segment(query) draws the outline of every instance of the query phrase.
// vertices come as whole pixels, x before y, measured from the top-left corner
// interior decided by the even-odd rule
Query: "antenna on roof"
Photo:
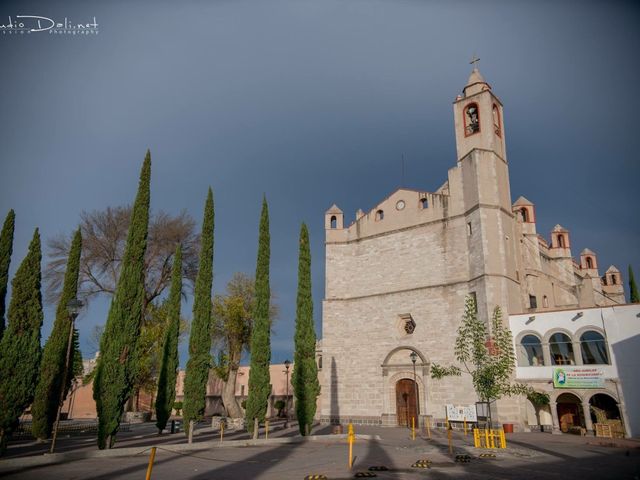
[[[404,175],[405,169],[404,154],[401,154],[401,183],[400,188],[404,187]]]

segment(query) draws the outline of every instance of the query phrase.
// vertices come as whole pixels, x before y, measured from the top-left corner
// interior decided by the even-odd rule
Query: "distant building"
[[[522,196],[512,203],[506,150],[503,105],[476,68],[461,93],[453,103],[457,159],[443,185],[434,192],[398,189],[366,213],[359,209],[348,226],[343,211],[335,204],[325,214],[326,244],[326,277],[322,332],[318,354],[322,367],[320,377],[322,386],[319,419],[324,422],[352,422],[387,425],[406,425],[410,417],[445,419],[445,404],[473,404],[477,399],[468,376],[437,381],[430,379],[430,364],[455,364],[453,346],[467,294],[475,296],[479,317],[487,320],[496,306],[502,307],[505,322],[517,327],[520,317],[555,311],[582,311],[591,307],[617,307],[606,310],[617,324],[618,306],[625,303],[621,273],[612,265],[601,277],[596,253],[584,248],[578,262],[572,257],[570,232],[559,224],[552,230],[550,242],[537,233],[535,205]],[[507,398],[496,403],[495,418],[524,428],[532,422],[525,398]],[[621,406],[630,389],[620,388],[623,374],[611,366],[605,386],[598,391]],[[535,375],[545,376],[560,358],[553,355]],[[630,341],[637,340],[639,320],[632,325],[624,318]],[[542,344],[551,340],[545,336],[554,329],[550,326],[539,333]],[[566,313],[545,316],[563,324]],[[535,377],[535,385],[548,391],[541,377]],[[580,342],[581,331],[570,335],[571,342]],[[607,343],[607,332],[602,328],[588,331],[598,332]],[[580,355],[577,343],[573,362],[579,366]],[[553,395],[558,410],[565,397]],[[415,378],[410,356],[416,353]],[[578,395],[581,404],[589,400],[585,394]],[[610,355],[606,361],[621,360],[618,355]],[[588,342],[596,341],[596,335],[590,333]],[[573,323],[587,328],[585,321]]]
[[[82,385],[81,379],[77,379],[76,386],[65,402],[62,412],[66,413],[70,419],[97,418],[95,402],[93,398],[93,384]],[[275,416],[278,412],[274,404],[279,400],[288,401],[289,412],[292,419],[295,415],[293,404],[293,390],[291,384],[292,367],[289,372],[289,387],[287,391],[287,376],[284,364],[274,364],[269,367],[272,386],[267,415],[268,417]],[[206,407],[205,416],[223,415],[224,411],[221,396],[223,382],[211,370],[207,387]],[[236,388],[236,399],[240,403],[248,397],[248,379],[250,367],[246,366],[240,366],[238,374]],[[134,399],[138,404],[138,409],[143,412],[156,413],[153,409],[156,392],[142,392],[138,399]],[[184,377],[185,371],[180,369],[176,383],[176,401],[181,401],[183,397]],[[83,361],[85,376],[95,367],[96,359]]]

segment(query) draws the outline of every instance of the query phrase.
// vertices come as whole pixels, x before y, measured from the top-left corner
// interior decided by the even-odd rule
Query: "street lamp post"
[[[410,358],[413,365],[414,388],[415,404],[415,412],[417,416],[418,414],[418,391],[416,377],[416,363],[418,356],[413,350],[410,355]]]
[[[288,411],[289,399],[289,371],[291,363],[288,359],[284,361],[286,377],[286,386],[285,409],[285,413],[286,417],[284,427],[287,428],[289,427],[289,415]]]
[[[70,322],[69,333],[66,356],[65,367],[62,378],[62,383],[60,389],[60,396],[54,428],[51,446],[50,449],[50,453],[54,453],[55,446],[61,411],[63,404],[66,385],[70,367],[70,362],[71,350],[73,342],[74,322],[78,315],[80,309],[83,305],[83,303],[74,297],[67,304],[67,311]]]

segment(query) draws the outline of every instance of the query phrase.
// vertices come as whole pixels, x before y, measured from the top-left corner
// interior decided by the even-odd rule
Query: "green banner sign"
[[[553,369],[553,383],[555,388],[593,389],[604,387],[604,376],[603,372],[600,368],[588,367],[557,367]]]

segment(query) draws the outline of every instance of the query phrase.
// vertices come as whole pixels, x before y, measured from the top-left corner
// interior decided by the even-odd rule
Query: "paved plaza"
[[[151,445],[158,447],[151,478],[159,480],[272,479],[303,479],[308,475],[324,475],[329,479],[353,478],[359,472],[368,472],[370,467],[385,466],[389,470],[373,472],[381,479],[448,479],[459,478],[482,479],[625,479],[640,480],[640,442],[627,440],[613,444],[598,438],[538,433],[511,434],[507,436],[508,449],[494,451],[495,457],[480,457],[486,450],[474,449],[471,437],[457,432],[453,434],[454,454],[468,454],[472,459],[467,463],[459,463],[449,454],[446,434],[442,431],[434,431],[430,440],[423,434],[412,441],[409,430],[398,428],[356,427],[357,439],[353,449],[354,461],[352,470],[348,468],[348,446],[344,437],[332,436],[329,427],[318,427],[314,430],[315,440],[300,442],[295,428],[284,429],[278,424],[266,440],[262,439],[256,444],[251,444],[246,433],[230,433],[220,447],[218,432],[208,429],[196,437],[194,446],[175,451],[176,445],[186,445],[182,434],[156,436],[152,424],[133,426],[131,431],[122,433],[117,449],[122,449],[123,456],[65,459],[59,464],[46,466],[28,465],[19,471],[7,473],[6,464],[16,458],[40,458],[48,446],[27,442],[17,442],[11,445],[6,458],[0,461],[0,476],[9,479],[141,479],[145,476]],[[77,436],[60,439],[60,452],[96,452],[95,438]],[[415,468],[411,466],[418,460],[430,460],[430,468]]]

